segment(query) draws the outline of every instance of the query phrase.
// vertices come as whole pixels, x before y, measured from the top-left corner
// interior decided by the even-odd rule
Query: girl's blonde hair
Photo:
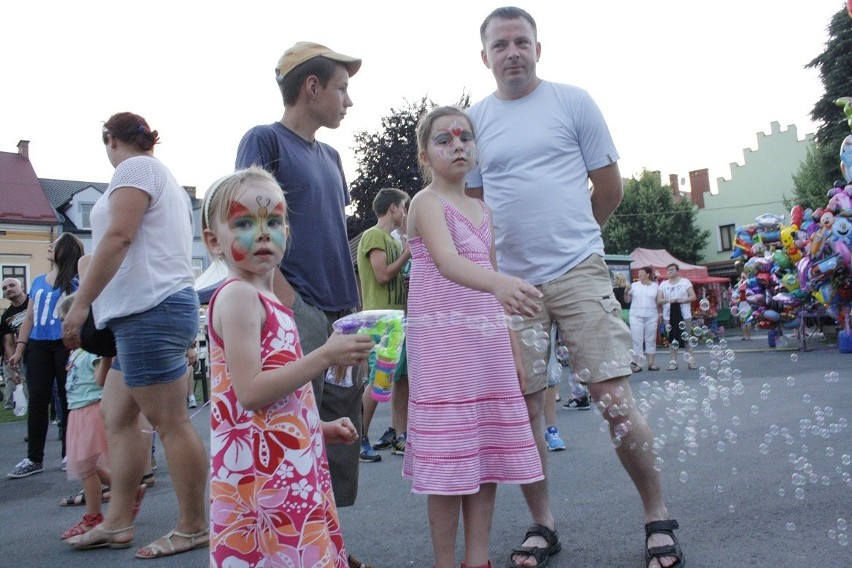
[[[624,274],[620,272],[616,272],[614,275],[614,282],[617,287],[627,287],[628,283],[626,278]]]
[[[76,293],[72,293],[62,297],[59,301],[56,308],[59,316],[62,320],[66,316],[70,309],[73,303]]]
[[[272,174],[256,165],[248,168],[239,170],[225,176],[214,182],[206,192],[202,207],[202,230],[211,229],[211,219],[217,218],[221,222],[225,222],[227,218],[228,207],[234,200],[239,190],[250,182],[269,182],[278,186],[278,182]]]

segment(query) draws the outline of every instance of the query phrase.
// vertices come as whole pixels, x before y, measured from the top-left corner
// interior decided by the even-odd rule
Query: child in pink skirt
[[[104,421],[101,412],[102,389],[109,364],[108,357],[102,361],[99,356],[77,348],[70,353],[67,368],[66,388],[69,412],[67,428],[67,479],[81,479],[83,487],[86,512],[79,522],[65,531],[60,538],[64,540],[89,531],[104,520],[101,511],[102,487],[110,484],[108,465],[107,440]],[[58,310],[63,317],[73,301],[73,295],[60,300]]]

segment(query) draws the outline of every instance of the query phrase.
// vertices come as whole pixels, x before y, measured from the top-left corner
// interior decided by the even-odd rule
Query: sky
[[[140,3],[46,0],[5,3],[0,28],[0,151],[15,152],[19,140],[30,140],[30,159],[39,177],[108,183],[113,172],[101,143],[101,124],[114,112],[130,111],[143,115],[162,138],[155,152],[183,185],[196,186],[199,197],[215,179],[232,170],[238,141],[251,126],[279,121],[284,109],[273,76],[278,57],[296,41],[314,41],[365,61],[348,89],[355,105],[337,130],[320,129],[316,137],[340,150],[349,182],[356,178],[355,132],[378,130],[383,116],[427,95],[438,104],[453,104],[466,92],[475,102],[494,91],[494,78],[480,59],[479,25],[501,1],[435,0],[424,2],[373,0],[278,1],[243,0],[239,2],[150,0]],[[709,168],[713,187],[717,177],[730,178],[730,162],[742,163],[744,147],[756,149],[756,132],[770,132],[770,122],[796,126],[800,140],[817,129],[809,113],[824,91],[816,70],[803,67],[824,50],[830,17],[846,5],[842,0],[717,0],[710,2],[683,0],[517,0],[537,21],[542,51],[537,73],[541,78],[585,87],[601,107],[621,156],[622,175],[635,176],[645,169],[686,177],[689,170]]]

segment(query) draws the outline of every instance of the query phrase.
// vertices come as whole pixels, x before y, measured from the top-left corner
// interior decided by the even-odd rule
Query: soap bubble
[[[798,354],[794,353],[790,355],[790,358],[791,362],[797,362],[799,358]]]
[[[523,327],[523,317],[519,315],[513,315],[508,318],[508,324],[509,328],[515,331],[520,331]]]
[[[705,299],[703,299],[699,302],[699,306],[701,310],[705,312],[709,310],[710,308],[710,304],[709,300]]]
[[[567,347],[563,345],[559,345],[556,349],[556,357],[561,360],[566,361],[569,357],[569,351]]]
[[[786,379],[786,383],[788,387],[791,387],[795,385],[795,378],[792,376],[788,376]]]
[[[686,483],[688,480],[688,475],[686,471],[681,471],[679,477],[679,478],[682,483]]]
[[[792,522],[788,522],[786,525],[786,529],[789,531],[794,531],[796,530],[796,526],[795,523]]]
[[[547,363],[543,359],[539,359],[534,362],[532,368],[534,374],[541,374],[546,372],[547,368]]]
[[[540,353],[544,353],[547,349],[549,344],[548,341],[542,338],[534,340],[533,344],[536,351]]]

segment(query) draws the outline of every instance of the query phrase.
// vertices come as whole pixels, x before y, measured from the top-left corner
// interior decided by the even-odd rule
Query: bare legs
[[[543,480],[521,486],[523,494],[532,517],[533,523],[543,525],[555,531],[555,520],[549,505],[549,494],[547,480],[547,454],[545,441],[543,421],[546,389],[524,396],[528,411],[533,437],[536,443],[545,476]],[[545,548],[549,545],[541,536],[534,536],[524,541],[523,546]],[[511,559],[516,563],[525,566],[535,566],[535,559],[518,554]]]
[[[190,535],[207,528],[204,493],[207,474],[207,459],[201,440],[189,421],[184,398],[186,383],[184,378],[164,384],[133,388],[127,387],[120,372],[110,370],[104,389],[102,406],[107,430],[111,467],[111,501],[102,528],[111,531],[131,527],[133,522],[132,510],[140,479],[149,468],[150,461],[151,435],[140,427],[140,410],[159,434],[165,451],[178,502],[179,514],[176,530]],[[126,542],[133,539],[133,531],[125,531],[113,537],[113,542]]]
[[[549,386],[545,389],[543,410],[545,427],[556,425],[556,399],[559,392],[559,386],[557,385]]]
[[[190,421],[183,395],[185,384],[184,379],[163,384],[140,387],[132,389],[133,398],[158,433],[165,452],[178,503],[179,517],[176,527],[177,531],[189,534],[194,534],[207,528],[206,513],[206,502],[204,494],[208,472],[208,461],[202,442]],[[140,471],[136,477],[130,480],[138,483],[144,471]],[[150,446],[150,438],[144,447],[146,459]],[[140,463],[144,470],[145,462],[144,458]]]
[[[98,467],[95,472],[88,476],[81,479],[83,488],[86,505],[86,513],[92,515],[97,515],[101,513],[102,498],[102,494],[101,490],[103,485],[109,485],[110,481],[109,474],[106,470]]]
[[[617,439],[615,452],[634,484],[640,496],[644,511],[645,522],[668,519],[668,512],[663,500],[660,474],[654,467],[654,458],[649,449],[653,443],[653,436],[649,426],[633,400],[631,388],[625,376],[597,383],[586,384],[592,397],[602,410],[602,415],[609,424],[611,437]],[[661,546],[672,544],[672,539],[665,535],[655,534],[648,541],[648,546]],[[669,566],[677,560],[673,557],[664,557],[661,566]],[[613,409],[617,405],[620,411]]]
[[[491,483],[481,485],[477,493],[469,495],[429,495],[427,501],[430,529],[436,568],[455,568],[455,546],[460,508],[464,523],[464,538],[465,542],[464,563],[468,566],[480,566],[489,563],[488,552],[496,492],[496,484]]]

